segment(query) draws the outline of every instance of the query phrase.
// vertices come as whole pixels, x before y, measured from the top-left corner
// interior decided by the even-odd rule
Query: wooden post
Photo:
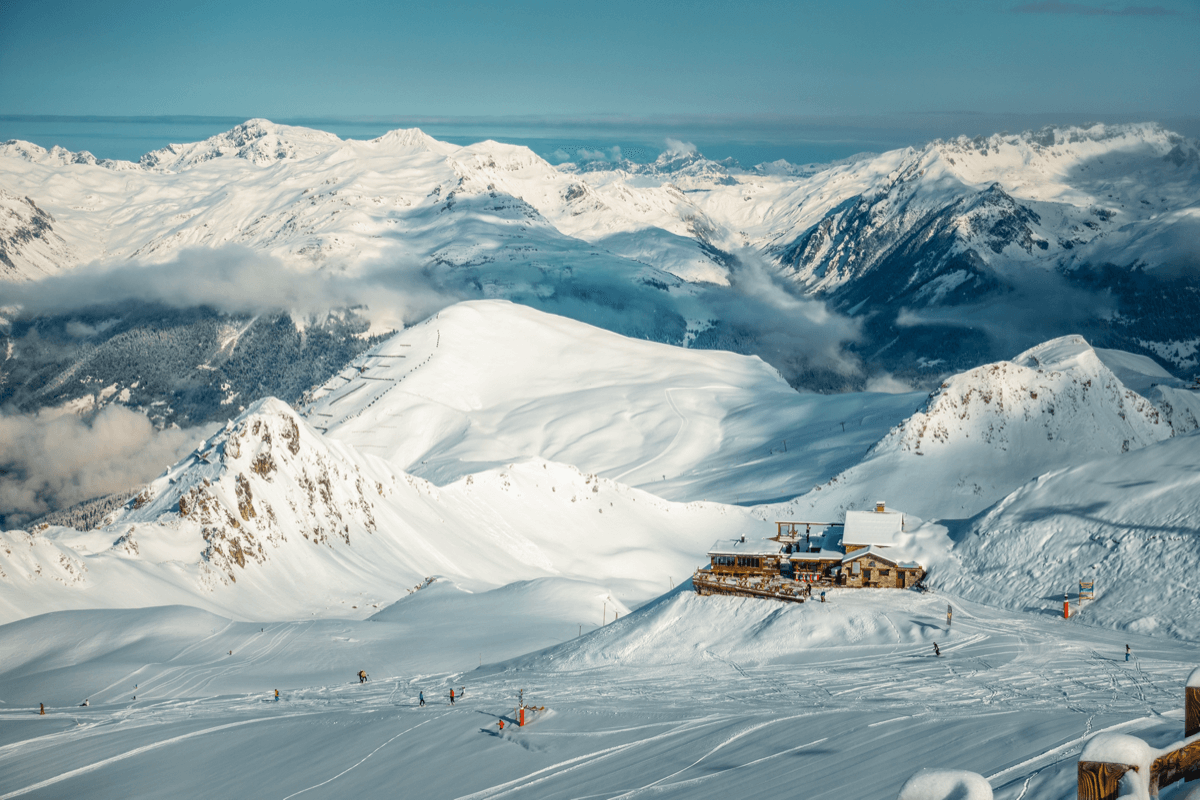
[[[1121,780],[1127,771],[1138,771],[1136,766],[1103,762],[1081,761],[1078,764],[1078,781],[1077,796],[1078,800],[1118,800]]]
[[[1200,668],[1196,668],[1190,675],[1187,681],[1185,691],[1185,738],[1200,733]]]

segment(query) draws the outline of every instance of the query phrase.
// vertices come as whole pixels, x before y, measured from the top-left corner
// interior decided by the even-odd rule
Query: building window
[[[890,569],[880,569],[879,572],[880,577],[886,577],[890,576]]]
[[[756,568],[760,567],[760,559],[757,557],[737,557],[737,566],[742,567],[751,567]]]
[[[719,566],[730,567],[735,565],[735,558],[732,556],[713,556],[713,566]]]

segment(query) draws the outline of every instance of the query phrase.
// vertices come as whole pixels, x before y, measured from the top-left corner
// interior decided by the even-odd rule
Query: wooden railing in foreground
[[[1101,734],[1089,741],[1081,754],[1078,766],[1078,800],[1143,800],[1157,797],[1161,788],[1181,780],[1200,780],[1200,667],[1191,673],[1185,687],[1185,722],[1183,739],[1165,748],[1154,748],[1137,737],[1118,734]]]
[[[1160,789],[1179,781],[1200,779],[1200,667],[1190,673],[1185,688],[1184,738],[1166,748],[1154,748],[1138,737],[1119,734],[1100,734],[1088,741],[1078,761],[1077,800],[1148,800],[1158,797]],[[945,770],[922,770],[910,777],[901,790],[897,800],[992,800],[992,790],[986,779],[975,773]]]

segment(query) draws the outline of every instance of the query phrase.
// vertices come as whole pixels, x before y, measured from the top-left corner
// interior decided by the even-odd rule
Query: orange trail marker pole
[[[1069,619],[1070,617],[1069,599],[1068,599],[1067,595],[1064,595],[1064,606],[1063,615],[1064,619]]]

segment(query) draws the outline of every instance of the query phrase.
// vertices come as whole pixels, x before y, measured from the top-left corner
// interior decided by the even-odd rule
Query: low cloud
[[[924,309],[901,309],[895,323],[900,327],[931,326],[957,327],[985,332],[997,357],[1010,358],[1031,347],[1053,338],[1072,333],[1087,334],[1103,321],[1112,319],[1116,313],[1117,303],[1108,291],[1090,289],[1073,284],[1057,273],[1030,272],[1005,276],[1012,287],[1009,291],[992,295],[980,303]]]
[[[667,137],[665,141],[667,153],[677,155],[690,155],[695,154],[698,150],[695,144],[670,137]]]
[[[861,338],[861,322],[831,311],[822,301],[799,295],[796,289],[756,252],[745,250],[738,253],[738,264],[730,273],[731,291],[724,292],[714,303],[722,321],[730,326],[753,333],[758,342],[752,351],[779,369],[790,382],[804,373],[817,370],[847,377],[860,375],[861,366],[857,358],[845,350],[845,345]]]
[[[108,405],[88,422],[72,414],[45,412],[32,415],[0,412],[0,530],[23,526],[36,517],[89,499],[134,488],[154,478],[193,449],[205,435],[204,430],[171,428],[157,431],[145,415],[120,406]]]
[[[895,377],[887,371],[874,375],[867,380],[864,391],[871,392],[893,394],[901,394],[915,391],[912,385]]]
[[[131,302],[157,304],[175,308],[210,307],[229,314],[246,314],[275,309],[286,310],[300,317],[323,315],[333,308],[358,307],[378,327],[395,328],[424,318],[463,297],[440,285],[421,265],[392,262],[366,266],[352,274],[326,269],[301,269],[245,247],[227,246],[220,248],[194,248],[181,251],[174,261],[153,264],[127,263],[85,266],[69,273],[7,288],[8,299],[26,316],[67,313],[84,308],[116,306]],[[103,331],[107,323],[94,326],[76,322],[68,332],[81,339]]]
[[[1019,13],[1065,14],[1088,16],[1175,16],[1180,15],[1179,11],[1158,6],[1128,6],[1119,9],[1094,6],[1057,0],[1044,0],[1040,2],[1027,3],[1013,7],[1012,12]]]

